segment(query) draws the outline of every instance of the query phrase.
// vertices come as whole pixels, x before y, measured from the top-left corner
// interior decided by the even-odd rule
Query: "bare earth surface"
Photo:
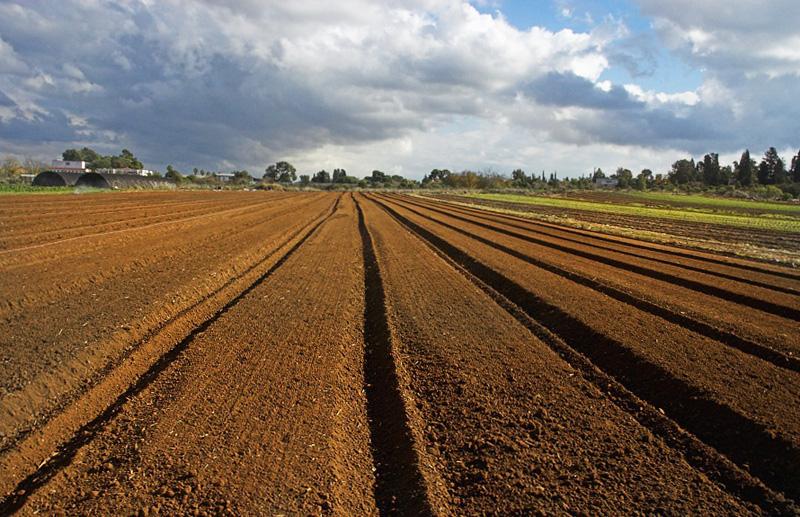
[[[799,514],[800,480],[800,273],[780,266],[612,236],[410,196],[379,194],[228,192],[151,192],[0,198],[0,514],[260,514],[364,515],[381,514]]]

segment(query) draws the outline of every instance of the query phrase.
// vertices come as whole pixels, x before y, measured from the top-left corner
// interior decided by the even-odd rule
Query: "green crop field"
[[[618,194],[630,197],[633,203],[637,200],[658,201],[691,205],[724,209],[734,209],[781,211],[800,216],[800,204],[779,203],[764,201],[752,201],[744,199],[738,199],[708,196],[693,194],[681,194],[665,192],[647,192],[632,191]]]
[[[508,202],[547,207],[591,211],[604,213],[675,220],[708,224],[714,224],[786,232],[800,232],[800,219],[793,217],[774,214],[765,215],[718,213],[710,209],[706,210],[696,207],[689,208],[669,207],[648,207],[639,205],[588,201],[553,197],[533,196],[513,194],[499,194],[477,193],[466,195],[473,198],[504,202]]]

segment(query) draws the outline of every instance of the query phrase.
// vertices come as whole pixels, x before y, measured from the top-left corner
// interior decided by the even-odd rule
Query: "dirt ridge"
[[[591,277],[563,268],[474,234],[466,230],[410,209],[418,215],[531,264],[625,303],[647,311],[654,315],[731,347],[769,362],[776,366],[800,373],[800,358],[787,355],[773,348],[719,328],[681,311],[656,303],[641,296],[618,288]]]
[[[451,205],[453,211],[445,212],[451,216],[456,212],[483,220],[501,224],[525,231],[534,232],[552,238],[584,246],[588,244],[593,247],[618,254],[667,265],[742,283],[792,295],[800,295],[800,291],[794,288],[776,285],[749,278],[726,273],[712,269],[706,269],[688,264],[628,251],[617,247],[592,243],[576,238],[566,237],[542,231],[511,222],[502,222],[491,216],[491,212],[484,211],[484,214],[475,214],[470,211],[464,210],[457,205]],[[442,213],[446,213],[436,209],[431,203],[416,203],[406,196],[397,199],[401,199],[413,204]],[[621,242],[617,246],[625,246]],[[650,252],[657,251],[650,248]]]
[[[713,296],[744,305],[800,322],[800,310],[715,286],[684,278],[668,273],[606,257],[587,251],[579,250],[508,230],[483,223],[468,220],[456,215],[447,214],[454,218],[466,221],[481,227],[516,238],[609,265],[617,268],[657,279]]]
[[[754,258],[744,259],[739,256],[715,256],[708,250],[690,248],[683,250],[672,245],[657,243],[640,243],[629,237],[605,235],[596,231],[572,228],[568,226],[538,220],[474,207],[487,205],[476,204],[472,198],[459,198],[455,201],[447,197],[437,197],[419,196],[420,199],[439,201],[453,207],[458,207],[479,214],[489,213],[497,217],[574,235],[586,237],[615,244],[619,244],[644,250],[655,249],[660,252],[684,258],[707,262],[711,263],[784,278],[796,281],[800,280],[800,274],[789,268],[779,266],[765,262],[763,266],[741,262],[745,260],[755,261]],[[764,267],[768,265],[773,267]]]
[[[80,448],[91,440],[119,411],[125,402],[148,386],[154,379],[190,345],[192,341],[215,321],[229,310],[240,300],[268,278],[315,233],[326,222],[334,215],[338,207],[341,197],[337,198],[322,219],[317,218],[287,239],[284,244],[276,248],[275,252],[280,250],[310,227],[273,265],[208,317],[195,326],[176,344],[165,352],[123,392],[109,405],[93,418],[79,427],[66,441],[62,441],[54,453],[48,457],[31,473],[17,484],[0,503],[0,515],[12,513],[22,507],[30,496],[63,468],[67,466]],[[230,279],[218,292],[233,284],[239,278],[243,278],[272,256],[271,253],[265,260],[254,265],[237,278]],[[6,451],[3,463],[8,462],[13,451]],[[173,319],[177,320],[191,310],[185,310]],[[165,322],[161,328],[168,326],[171,322]],[[155,329],[155,335],[162,329]],[[204,300],[196,305],[202,304]]]
[[[410,220],[383,202],[376,199],[379,204],[405,226],[419,235],[465,269],[508,299],[582,355],[637,396],[666,411],[667,415],[704,442],[714,447],[740,465],[746,464],[768,486],[793,498],[800,496],[796,481],[800,475],[800,451],[792,444],[769,430],[727,407],[707,397],[704,393],[676,378],[657,365],[644,362],[620,343],[594,330],[557,307],[539,298],[503,275]],[[743,450],[740,445],[743,440],[749,444],[748,450]]]

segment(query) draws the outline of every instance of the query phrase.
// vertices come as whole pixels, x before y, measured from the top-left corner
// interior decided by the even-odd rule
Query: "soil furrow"
[[[448,205],[448,210],[444,211],[441,204],[422,202],[415,202],[411,196],[404,196],[399,199],[448,215],[452,215],[456,213],[505,226],[554,238],[561,241],[583,246],[589,245],[593,248],[604,250],[617,254],[675,267],[699,273],[792,295],[800,295],[800,290],[795,286],[784,286],[744,276],[740,273],[728,273],[712,268],[697,266],[679,260],[660,257],[656,250],[652,248],[640,251],[630,251],[625,244],[618,243],[614,246],[597,242],[591,237],[584,235],[579,238],[563,235],[559,232],[550,230],[546,227],[518,224],[510,218],[506,219],[494,216],[489,210],[481,213],[454,205]],[[463,219],[472,223],[475,219]]]
[[[551,265],[625,292],[665,308],[674,313],[700,321],[718,329],[780,352],[786,355],[797,357],[800,352],[800,325],[796,321],[772,314],[743,307],[735,302],[705,294],[644,275],[623,270],[563,251],[556,250],[477,225],[472,225],[443,214],[434,214],[433,220],[448,223],[462,231],[501,244]],[[741,284],[736,285],[728,283],[725,288],[735,289],[739,292],[762,297],[772,302],[796,306],[797,298],[755,288]]]
[[[669,273],[659,270],[623,261],[589,251],[575,248],[488,224],[471,220],[444,212],[450,217],[457,219],[506,235],[604,264],[626,271],[638,274],[720,298],[800,322],[800,309],[758,298],[745,294]]]
[[[415,450],[396,367],[390,330],[387,321],[383,283],[371,236],[364,221],[364,215],[360,204],[356,201],[364,264],[365,309],[364,316],[365,348],[364,367],[373,456],[376,468],[376,501],[381,514],[432,515],[433,511],[427,497],[425,482],[419,468],[420,461]]]
[[[148,386],[200,335],[204,332],[216,321],[227,313],[241,300],[264,282],[277,270],[326,222],[333,216],[341,198],[337,198],[333,208],[329,214],[315,224],[270,267],[253,282],[226,303],[209,318],[196,327],[184,338],[160,357],[156,362],[110,405],[93,419],[82,426],[71,438],[66,441],[32,473],[22,480],[17,485],[0,503],[0,514],[10,514],[20,509],[31,496],[62,470],[70,464],[79,450],[93,440],[120,411],[124,404],[140,393]]]
[[[745,465],[769,486],[794,498],[800,495],[800,449],[791,441],[778,435],[771,429],[748,418],[716,400],[703,391],[674,376],[672,372],[657,364],[649,362],[622,343],[605,335],[563,309],[539,297],[489,266],[406,217],[382,201],[377,202],[406,225],[474,275],[491,286],[614,378],[638,396],[665,411],[672,418],[699,438],[724,453],[739,465]],[[745,448],[741,446],[743,442],[749,445]]]
[[[562,343],[558,351],[569,365],[550,350],[554,336],[512,306],[387,210],[371,208],[367,222],[379,239],[379,249],[389,274],[388,294],[405,364],[428,427],[425,434],[427,446],[447,483],[453,505],[466,514],[629,513],[633,499],[638,511],[649,513],[649,496],[636,492],[653,481],[653,473],[665,483],[656,490],[661,496],[659,513],[700,512],[699,500],[685,494],[682,502],[674,501],[669,479],[687,474],[689,465],[676,469],[669,457],[677,455],[662,448],[658,439],[637,440],[636,426],[643,424],[686,457],[687,461],[738,496],[776,513],[791,509],[781,497],[690,436],[656,410],[624,390]],[[636,442],[623,457],[605,454],[632,437]],[[610,492],[606,489],[621,481],[630,492]],[[629,485],[619,477],[634,476],[638,481]],[[711,492],[704,492],[700,500],[711,502]],[[605,452],[594,448],[591,443],[602,442]],[[577,363],[580,374],[571,369]],[[584,377],[596,385],[590,388]]]
[[[199,219],[217,217],[221,214],[226,213],[241,212],[250,210],[254,207],[248,206],[244,207],[236,206],[235,207],[220,211],[214,211],[200,215],[196,215],[132,227],[106,231],[97,233],[88,233],[62,239],[47,241],[43,243],[34,244],[0,250],[0,255],[12,254],[35,249],[39,249],[62,244],[86,239],[106,237],[106,236],[133,232],[145,230],[156,227],[165,226],[193,221]]]
[[[110,367],[145,343],[153,333],[187,312],[193,312],[198,305],[228,289],[231,283],[259,268],[277,250],[300,233],[305,226],[328,210],[333,201],[319,196],[309,205],[298,203],[279,218],[280,211],[266,211],[237,232],[225,227],[206,226],[185,234],[174,234],[182,239],[176,242],[171,234],[160,240],[149,234],[142,241],[119,247],[108,243],[97,253],[114,267],[105,268],[100,276],[89,276],[85,286],[73,286],[65,277],[55,292],[33,293],[32,306],[6,319],[6,333],[0,340],[0,351],[6,357],[0,368],[4,374],[0,386],[0,433],[0,444],[4,447],[48,420],[53,413],[80,394]],[[19,281],[26,276],[19,273],[7,284],[10,290],[16,285],[48,288],[39,266],[29,268],[33,279]],[[83,283],[82,269],[95,267],[91,262],[76,262],[69,269]],[[142,252],[147,259],[115,267]],[[200,236],[208,229],[212,230],[207,244],[203,244]],[[194,243],[194,255],[187,256],[187,240]],[[183,268],[179,271],[162,265],[178,262]],[[148,238],[159,242],[157,247],[148,248]],[[8,296],[21,295],[26,289],[15,289]],[[151,264],[160,265],[156,270]]]
[[[717,265],[740,269],[766,275],[776,276],[795,281],[800,281],[800,273],[784,267],[764,264],[748,263],[740,257],[732,256],[728,257],[712,255],[706,251],[687,249],[681,249],[663,244],[638,242],[630,238],[605,235],[599,232],[589,230],[572,228],[562,225],[534,220],[524,217],[464,206],[465,203],[474,207],[485,206],[493,207],[491,204],[477,203],[471,198],[439,196],[430,199],[444,202],[451,206],[458,206],[479,213],[490,213],[496,217],[530,225],[534,227],[548,228],[563,233],[610,243],[615,245],[620,244],[645,251],[654,250],[666,254],[687,259],[702,261]]]
[[[502,202],[470,198],[457,197],[458,201],[521,212],[535,213],[539,215],[549,215],[558,218],[566,217],[575,221],[639,230],[660,232],[665,234],[690,239],[671,243],[691,249],[698,249],[691,245],[691,239],[706,240],[712,235],[714,241],[724,244],[746,242],[765,249],[775,249],[787,251],[791,256],[795,256],[800,249],[800,240],[794,233],[748,228],[743,228],[727,225],[690,222],[647,216],[637,216],[603,213],[591,210],[566,209],[562,207],[552,207],[534,206],[524,203]],[[731,253],[731,258],[736,258],[737,254]]]
[[[770,347],[726,331],[690,316],[683,311],[660,305],[635,294],[601,282],[595,277],[590,277],[568,270],[478,235],[430,216],[414,211],[420,216],[444,226],[526,262],[602,293],[613,298],[681,326],[687,329],[717,341],[791,371],[800,372],[800,358],[788,355]]]

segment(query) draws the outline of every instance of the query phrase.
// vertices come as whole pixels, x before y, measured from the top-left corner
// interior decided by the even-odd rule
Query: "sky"
[[[618,1],[560,0],[347,0],[331,1],[214,0],[0,0],[0,154],[51,161],[67,148],[87,146],[112,155],[127,147],[149,167],[163,171],[168,163],[183,171],[246,169],[258,177],[269,163],[288,159],[302,174],[345,167],[350,175],[366,176],[374,169],[418,179],[432,169],[555,172],[561,177],[588,175],[596,166],[610,172],[620,166],[666,172],[674,160],[716,152],[729,164],[747,147],[756,157],[774,145],[788,161],[800,146],[800,3],[796,0],[640,0]]]

